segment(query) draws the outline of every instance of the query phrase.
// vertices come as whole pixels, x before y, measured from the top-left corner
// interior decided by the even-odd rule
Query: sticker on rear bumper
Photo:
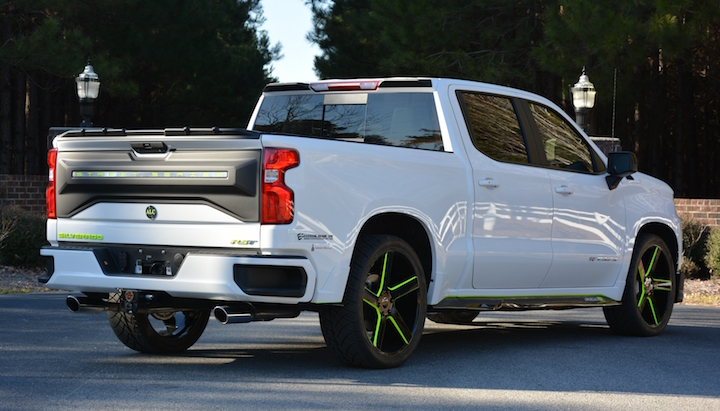
[[[332,234],[326,234],[304,233],[298,233],[297,236],[298,241],[311,240],[320,240],[333,241],[334,237]]]

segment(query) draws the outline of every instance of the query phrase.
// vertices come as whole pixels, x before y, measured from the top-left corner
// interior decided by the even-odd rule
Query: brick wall
[[[690,199],[678,198],[674,200],[678,214],[684,214],[689,216],[710,227],[715,227],[720,226],[720,200],[716,199]]]
[[[48,175],[37,176],[33,175],[6,175],[0,174],[0,206],[4,206],[17,205],[32,212],[45,213],[45,192],[48,182]]]

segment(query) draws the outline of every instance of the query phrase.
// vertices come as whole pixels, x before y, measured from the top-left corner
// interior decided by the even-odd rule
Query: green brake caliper
[[[369,337],[373,345],[377,348],[381,348],[388,321],[397,332],[407,346],[412,335],[412,331],[408,327],[401,315],[394,305],[397,300],[417,290],[419,286],[416,275],[394,286],[386,288],[385,284],[392,268],[393,257],[391,253],[387,253],[383,256],[382,271],[379,277],[379,284],[378,291],[374,292],[367,287],[364,288],[363,301],[375,310],[377,318],[373,335]]]

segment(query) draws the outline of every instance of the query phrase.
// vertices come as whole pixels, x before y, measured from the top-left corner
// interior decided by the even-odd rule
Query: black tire
[[[437,323],[450,324],[471,324],[473,320],[477,317],[479,311],[465,310],[457,310],[459,311],[436,312],[427,314],[427,318]]]
[[[374,235],[360,237],[352,263],[342,306],[329,307],[319,313],[322,332],[329,349],[345,362],[353,366],[367,368],[391,368],[399,366],[407,360],[418,345],[424,327],[427,299],[427,291],[423,268],[414,250],[402,238],[386,235]]]
[[[662,332],[668,323],[673,308],[676,284],[675,266],[672,259],[672,255],[667,246],[660,237],[652,234],[644,234],[639,236],[636,242],[621,305],[604,308],[604,315],[611,329],[618,334],[637,336],[655,336]]]
[[[131,349],[144,353],[165,354],[172,354],[185,351],[199,339],[208,323],[210,310],[187,310],[148,314],[131,314],[121,311],[108,311],[109,322],[115,334],[121,342]],[[119,297],[111,295],[111,301],[117,301]]]

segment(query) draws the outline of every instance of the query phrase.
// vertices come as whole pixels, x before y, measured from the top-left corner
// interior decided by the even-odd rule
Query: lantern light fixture
[[[80,113],[83,120],[79,127],[85,128],[94,126],[91,119],[95,112],[95,103],[99,95],[101,82],[98,75],[94,71],[89,59],[83,71],[75,79],[77,87],[77,92],[80,104]]]

